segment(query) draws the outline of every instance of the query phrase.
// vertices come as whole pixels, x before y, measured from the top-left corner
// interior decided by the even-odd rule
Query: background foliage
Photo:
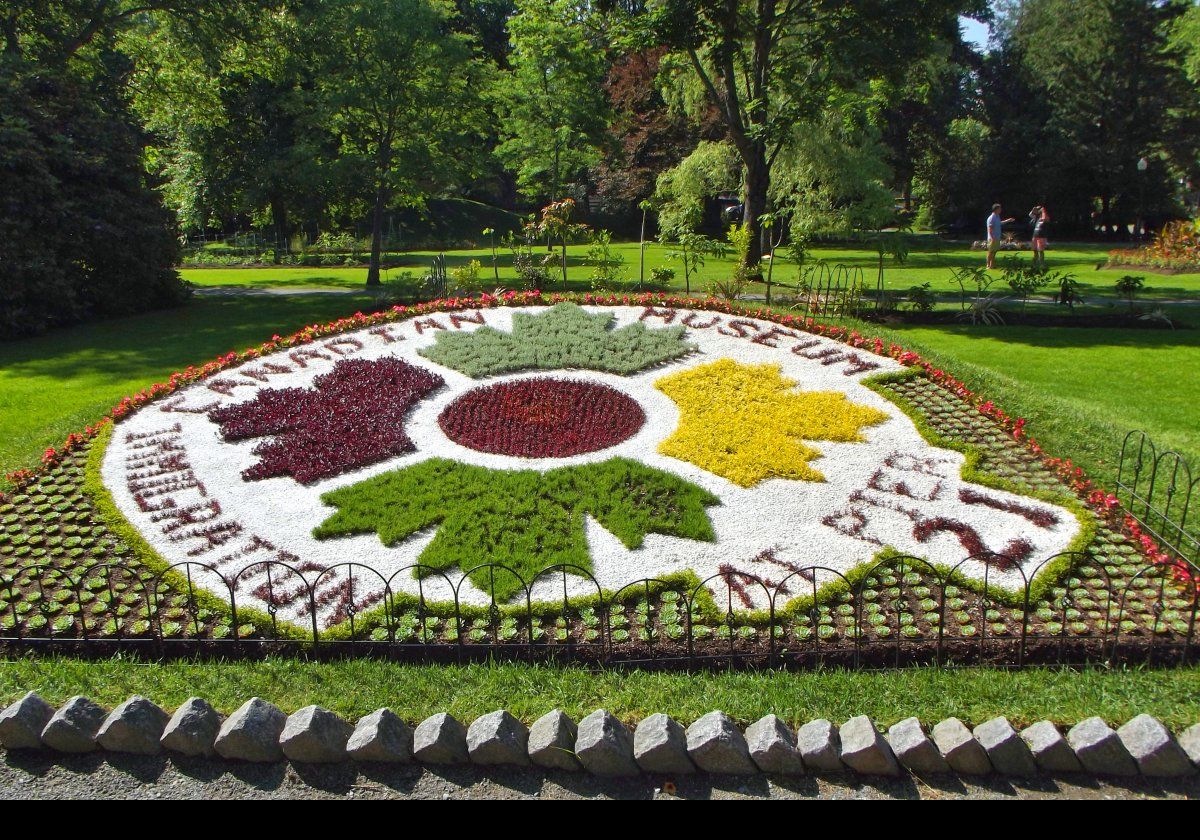
[[[0,131],[4,131],[0,331],[9,336],[72,320],[167,305],[185,297],[172,272],[182,237],[196,249],[231,231],[250,237],[278,263],[368,261],[367,282],[378,281],[390,253],[415,244],[485,244],[483,229],[513,230],[517,219],[497,226],[492,207],[525,215],[552,201],[575,200],[578,222],[635,238],[703,236],[718,242],[733,221],[750,225],[746,278],[764,248],[917,223],[975,238],[993,201],[1020,217],[1035,202],[1050,206],[1054,236],[1121,238],[1195,211],[1200,168],[1200,8],[1189,0],[873,0],[867,3],[739,1],[732,16],[725,3],[666,0],[113,0],[13,0],[0,16]],[[992,24],[988,50],[965,43],[958,24],[963,14]]]

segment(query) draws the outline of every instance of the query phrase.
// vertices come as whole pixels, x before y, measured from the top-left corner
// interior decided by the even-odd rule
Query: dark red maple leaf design
[[[229,441],[276,435],[254,448],[259,461],[241,473],[246,481],[288,475],[306,484],[416,449],[403,427],[407,413],[418,401],[444,384],[442,377],[398,359],[386,358],[377,360],[340,360],[330,372],[314,378],[312,388],[267,389],[259,392],[253,400],[211,411],[208,418],[219,424],[222,436]]]

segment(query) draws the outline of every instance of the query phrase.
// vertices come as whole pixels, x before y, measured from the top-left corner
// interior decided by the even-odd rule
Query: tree
[[[681,260],[684,269],[685,293],[690,294],[691,277],[703,267],[707,256],[724,257],[728,250],[724,243],[709,238],[697,232],[703,221],[706,200],[729,187],[739,174],[739,160],[730,143],[702,141],[679,165],[662,173],[657,179],[655,197],[659,215],[660,240],[665,244],[677,243],[678,249],[670,252],[669,258]]]
[[[931,48],[930,33],[941,20],[979,4],[946,0],[874,0],[852,3],[830,0],[661,0],[652,4],[648,22],[654,38],[678,51],[688,76],[698,84],[708,102],[717,109],[743,165],[743,218],[750,227],[751,245],[744,256],[747,267],[758,263],[763,249],[759,217],[767,213],[773,166],[784,147],[792,140],[795,122],[819,114],[829,92],[857,87],[865,79],[893,75]]]
[[[516,13],[509,21],[511,70],[500,75],[492,97],[500,119],[500,140],[495,152],[502,162],[516,172],[518,186],[529,198],[562,199],[564,186],[599,160],[598,146],[607,125],[608,108],[602,85],[605,73],[603,42],[594,30],[588,5],[572,0],[518,0]]]
[[[1172,46],[1180,50],[1183,54],[1183,67],[1189,78],[1196,84],[1200,85],[1200,5],[1193,4],[1178,19],[1171,34]]]
[[[553,202],[542,208],[535,232],[549,243],[557,243],[560,247],[560,263],[564,289],[567,289],[567,246],[570,242],[587,234],[588,229],[586,225],[570,221],[576,206],[574,200],[569,198]]]
[[[132,68],[130,58],[117,48],[120,33],[149,18],[168,17],[198,28],[218,25],[244,6],[239,2],[208,3],[191,0],[12,0],[0,9],[0,255],[0,335],[19,335],[86,318],[124,314],[179,303],[188,293],[173,267],[179,254],[174,224],[145,168],[146,137],[128,106],[128,82]]]
[[[4,61],[0,69],[0,266],[0,339],[24,335],[91,317],[121,315],[180,303],[188,292],[173,267],[179,253],[171,218],[142,168],[142,134],[103,73],[85,81],[64,68],[40,68],[35,72],[20,72],[19,62]]]
[[[957,20],[947,19],[945,28],[937,33],[937,43],[925,58],[909,63],[900,82],[876,85],[876,93],[884,104],[879,115],[882,142],[886,149],[885,161],[892,172],[892,187],[901,194],[906,210],[912,210],[913,193],[926,149],[941,147],[953,121],[971,115],[974,102],[973,74],[979,70],[981,56],[965,43]]]
[[[1177,109],[1191,94],[1177,55],[1166,48],[1170,29],[1188,5],[1147,0],[1028,0],[1016,12],[1010,49],[1032,76],[1033,86],[1045,98],[1049,109],[1047,128],[1057,137],[1056,149],[1061,155],[1054,164],[1069,171],[1069,185],[1085,184],[1099,205],[1099,222],[1108,235],[1116,235],[1121,227],[1141,215],[1147,201],[1157,203],[1170,192],[1161,158],[1179,128]],[[1144,157],[1149,159],[1150,170],[1140,173],[1136,164]]]
[[[720,140],[724,135],[711,108],[696,127],[690,126],[686,113],[669,106],[656,82],[665,48],[658,47],[650,49],[635,49],[621,55],[610,66],[604,85],[614,119],[607,133],[612,140],[592,173],[598,192],[609,204],[628,210],[654,194],[656,180],[661,173],[676,165],[694,149],[698,140]]]
[[[892,174],[885,161],[886,153],[875,122],[878,103],[874,97],[842,92],[830,96],[823,112],[817,116],[801,119],[792,127],[792,136],[781,148],[777,158],[769,198],[778,213],[790,219],[790,231],[793,237],[808,240],[814,235],[831,232],[845,234],[865,230],[875,230],[895,222],[896,214],[892,192],[887,186]],[[763,214],[760,219],[771,218],[771,214]]]
[[[269,220],[277,263],[296,221],[318,223],[330,198],[331,166],[338,147],[315,91],[314,67],[302,52],[294,16],[275,13],[248,18],[238,38],[197,38],[192,30],[169,19],[149,19],[136,26],[122,41],[121,48],[135,58],[135,71],[130,79],[134,104],[154,139],[149,162],[166,181],[164,192],[185,231],[202,230],[214,221]]]
[[[479,95],[487,79],[488,65],[475,59],[469,37],[449,31],[449,7],[440,0],[336,0],[320,10],[317,18],[300,24],[317,38],[320,58],[319,92],[332,117],[332,127],[340,138],[344,162],[369,172],[373,195],[371,202],[372,240],[367,286],[379,285],[384,215],[393,201],[412,207],[426,199],[432,191],[469,172],[477,156],[481,125],[485,123]]]
[[[500,67],[508,67],[509,40],[505,24],[515,10],[514,0],[454,0],[457,14],[452,23],[457,30],[471,34],[478,41],[481,51]]]
[[[188,21],[197,26],[219,25],[253,4],[239,0],[219,0],[213,3],[202,0],[9,0],[0,14],[0,35],[3,39],[3,55],[10,59],[22,59],[64,65],[97,43],[109,45],[116,33],[150,16],[165,16]]]

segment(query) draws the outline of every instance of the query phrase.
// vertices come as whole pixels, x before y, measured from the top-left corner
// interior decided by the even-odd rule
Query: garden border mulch
[[[1189,267],[1178,268],[1158,267],[1138,264],[1118,263],[1110,263],[1106,262],[1102,267],[1106,270],[1137,271],[1142,271],[1160,275],[1172,276],[1174,275],[1200,273],[1200,265]]]

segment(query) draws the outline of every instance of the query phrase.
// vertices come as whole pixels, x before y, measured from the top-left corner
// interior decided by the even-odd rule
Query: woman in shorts
[[[1045,268],[1045,251],[1047,247],[1047,232],[1050,215],[1044,206],[1037,206],[1031,213],[1031,218],[1033,222],[1032,241],[1032,264],[1036,267]]]

